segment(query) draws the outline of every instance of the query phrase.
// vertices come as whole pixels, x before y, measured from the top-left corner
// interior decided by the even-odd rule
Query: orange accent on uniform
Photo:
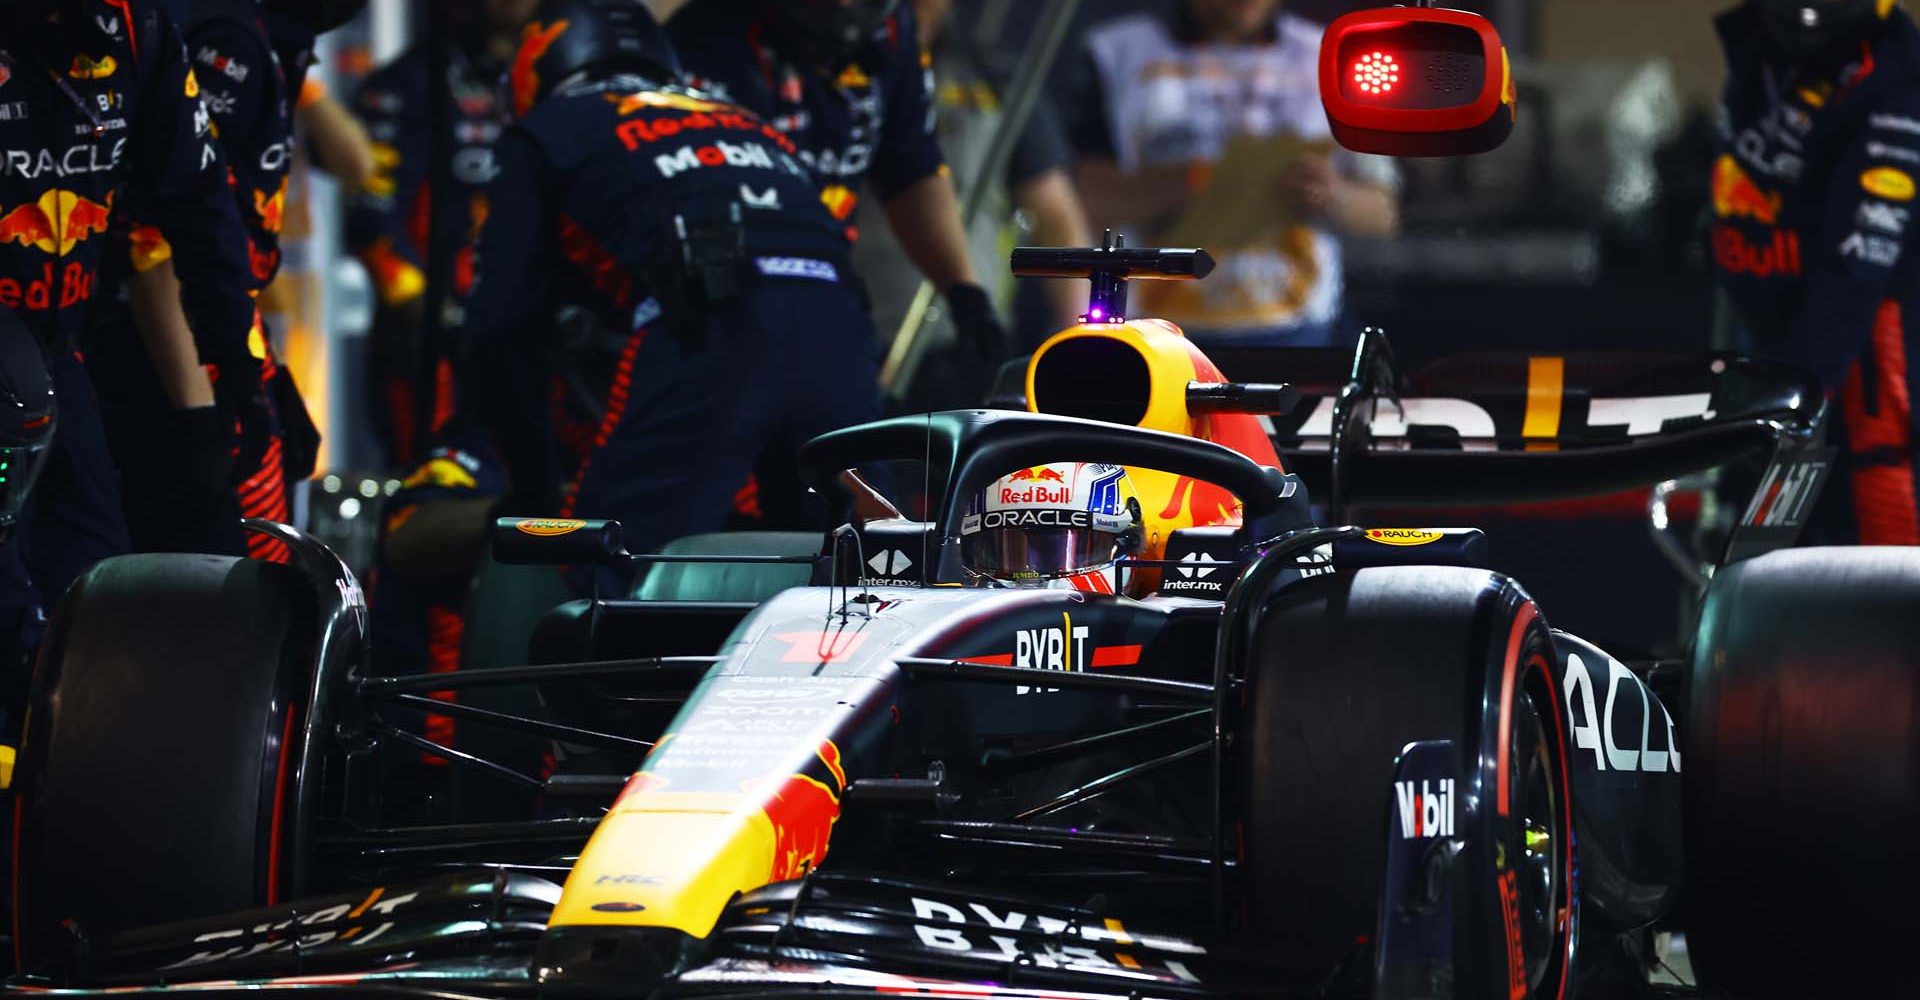
[[[1903,313],[1899,303],[1888,300],[1879,309],[1867,355],[1852,368],[1840,394],[1849,451],[1854,457],[1850,474],[1859,543],[1870,545],[1920,545],[1920,506],[1916,502],[1914,448]],[[1867,409],[1866,377],[1873,377],[1874,409]],[[1877,452],[1877,460],[1861,461]]]
[[[559,241],[564,258],[589,280],[594,288],[605,295],[624,311],[631,311],[636,304],[634,280],[631,275],[610,252],[601,245],[589,230],[564,214],[559,220]]]
[[[765,517],[759,499],[759,484],[756,475],[749,473],[747,480],[733,497],[732,510],[740,516],[758,519]]]
[[[574,488],[568,491],[562,505],[561,518],[573,518],[579,486],[591,465],[594,455],[604,448],[621,423],[630,392],[634,365],[637,353],[646,338],[647,328],[643,328],[631,334],[617,364],[609,389],[603,418],[593,440],[592,448],[582,458],[574,480]]]
[[[563,447],[567,466],[572,467],[581,462],[590,451],[597,426],[594,422],[575,418],[568,408],[570,390],[566,380],[556,376],[549,380],[549,415],[555,436]]]
[[[410,464],[414,453],[414,436],[417,423],[417,414],[415,406],[415,391],[409,380],[404,378],[388,378],[385,383],[384,389],[394,447],[396,454],[388,457],[391,463],[402,466]]]
[[[271,280],[277,271],[280,261],[280,255],[277,249],[261,251],[250,237],[247,242],[250,271],[257,283],[263,285]]]
[[[458,669],[465,624],[464,619],[456,610],[440,605],[430,605],[427,610],[427,669],[432,674],[450,673]],[[455,734],[455,720],[449,716],[430,713],[426,716],[424,734],[426,738],[443,746],[454,747]],[[447,761],[438,755],[422,753],[422,763],[435,766],[445,766]],[[429,696],[436,700],[450,702],[457,700],[454,691],[434,691]]]
[[[456,402],[453,365],[450,359],[442,358],[436,362],[432,429],[436,432],[443,430],[451,421],[454,415]]]
[[[430,182],[422,181],[419,186],[417,195],[406,223],[407,234],[417,248],[426,249],[430,244],[430,232],[432,189]]]
[[[316,104],[329,95],[325,83],[316,76],[310,74],[304,80],[296,100],[296,110],[303,110]]]
[[[455,256],[454,279],[454,290],[456,295],[464,297],[470,293],[475,281],[476,272],[474,247],[466,246],[459,249]]]
[[[242,516],[289,524],[293,521],[284,467],[283,441],[277,432],[270,439],[258,465],[234,489]],[[282,541],[254,532],[247,532],[246,541],[249,558],[285,564],[292,561],[291,552]],[[250,375],[265,382],[277,372],[277,366],[269,350]],[[209,378],[216,384],[225,375],[217,365],[206,365]]]
[[[509,76],[516,115],[524,116],[532,107],[536,100],[540,81],[536,64],[569,25],[569,21],[561,19],[548,26],[532,21],[523,28],[521,42],[515,54]]]
[[[235,488],[243,516],[290,524],[292,519],[286,484],[282,441],[277,436],[270,440],[259,467]],[[291,562],[291,552],[282,541],[250,531],[246,536],[249,557],[260,560],[285,564]]]
[[[388,237],[382,237],[363,252],[362,259],[371,274],[382,304],[389,306],[401,305],[419,298],[424,293],[424,277],[418,268],[398,252]]]

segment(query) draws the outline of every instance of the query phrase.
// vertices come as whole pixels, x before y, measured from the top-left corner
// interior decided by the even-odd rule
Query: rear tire
[[[225,912],[276,901],[284,868],[282,836],[294,798],[291,775],[314,632],[311,584],[292,567],[224,556],[154,554],[118,557],[99,564],[69,590],[53,619],[37,665],[18,772],[15,919],[23,969],[59,964],[77,933],[88,938],[140,926]]]
[[[1688,864],[1687,933],[1690,954],[1704,983],[1723,987],[1743,997],[1873,996],[1910,977],[1911,902],[1920,890],[1920,853],[1913,838],[1920,823],[1920,550],[1906,548],[1788,549],[1732,566],[1714,578],[1703,609],[1692,669],[1683,772]]]
[[[1498,573],[1452,567],[1396,567],[1308,578],[1272,593],[1249,642],[1240,773],[1243,779],[1242,865],[1251,891],[1244,910],[1249,928],[1286,971],[1323,983],[1343,975],[1357,985],[1370,980],[1392,817],[1396,760],[1409,742],[1444,739],[1453,741],[1459,839],[1466,849],[1452,868],[1455,906],[1452,971],[1457,997],[1508,1000],[1517,975],[1530,997],[1554,1000],[1565,993],[1574,941],[1576,899],[1565,727],[1548,629],[1523,591]],[[1518,924],[1507,924],[1503,894],[1517,898]],[[1523,961],[1514,966],[1509,945],[1517,933]]]

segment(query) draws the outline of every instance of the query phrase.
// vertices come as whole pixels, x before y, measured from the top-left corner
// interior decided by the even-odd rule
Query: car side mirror
[[[1511,134],[1517,115],[1517,99],[1509,59],[1498,32],[1486,18],[1467,11],[1427,7],[1394,7],[1357,11],[1334,20],[1323,36],[1320,57],[1320,93],[1335,139],[1344,147],[1358,152],[1410,157],[1471,155],[1496,149]]]

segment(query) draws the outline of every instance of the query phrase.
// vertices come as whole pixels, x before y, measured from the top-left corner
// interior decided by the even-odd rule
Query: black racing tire
[[[1704,604],[1695,647],[1682,745],[1688,880],[1685,909],[1688,950],[1702,981],[1746,998],[1890,995],[1910,979],[1913,900],[1920,891],[1920,852],[1913,832],[1920,827],[1920,548],[1809,548],[1768,554],[1727,568],[1713,580]]]
[[[1321,983],[1370,979],[1393,810],[1395,762],[1409,742],[1453,740],[1458,842],[1466,848],[1452,868],[1454,995],[1463,998],[1559,1000],[1569,983],[1577,910],[1567,739],[1550,632],[1528,596],[1508,578],[1488,571],[1449,567],[1392,567],[1314,577],[1284,586],[1268,598],[1248,641],[1234,771],[1244,809],[1239,828],[1245,926],[1285,973]],[[1509,899],[1519,919],[1508,923]]]
[[[90,940],[124,929],[230,911],[277,901],[284,872],[283,839],[295,792],[290,786],[315,629],[311,584],[296,570],[279,564],[209,555],[144,554],[104,560],[71,588],[53,618],[37,664],[17,774],[14,914],[22,969],[59,968],[79,935]]]

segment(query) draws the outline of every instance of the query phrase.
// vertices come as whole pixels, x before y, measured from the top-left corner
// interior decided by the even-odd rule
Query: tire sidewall
[[[1550,632],[1531,599],[1511,585],[1498,594],[1498,613],[1488,617],[1494,630],[1486,645],[1490,655],[1479,687],[1481,710],[1471,722],[1469,746],[1477,748],[1477,807],[1470,810],[1470,880],[1465,896],[1471,907],[1462,925],[1472,929],[1457,942],[1469,988],[1460,995],[1513,1000],[1563,1000],[1568,992],[1577,937],[1578,885],[1565,704],[1552,664],[1556,661]],[[1528,990],[1524,960],[1519,952],[1516,865],[1524,846],[1519,787],[1514,783],[1509,756],[1530,686],[1548,736],[1549,765],[1555,780],[1561,847],[1555,870],[1560,915],[1553,949],[1539,992]],[[1503,797],[1503,775],[1508,786]]]

